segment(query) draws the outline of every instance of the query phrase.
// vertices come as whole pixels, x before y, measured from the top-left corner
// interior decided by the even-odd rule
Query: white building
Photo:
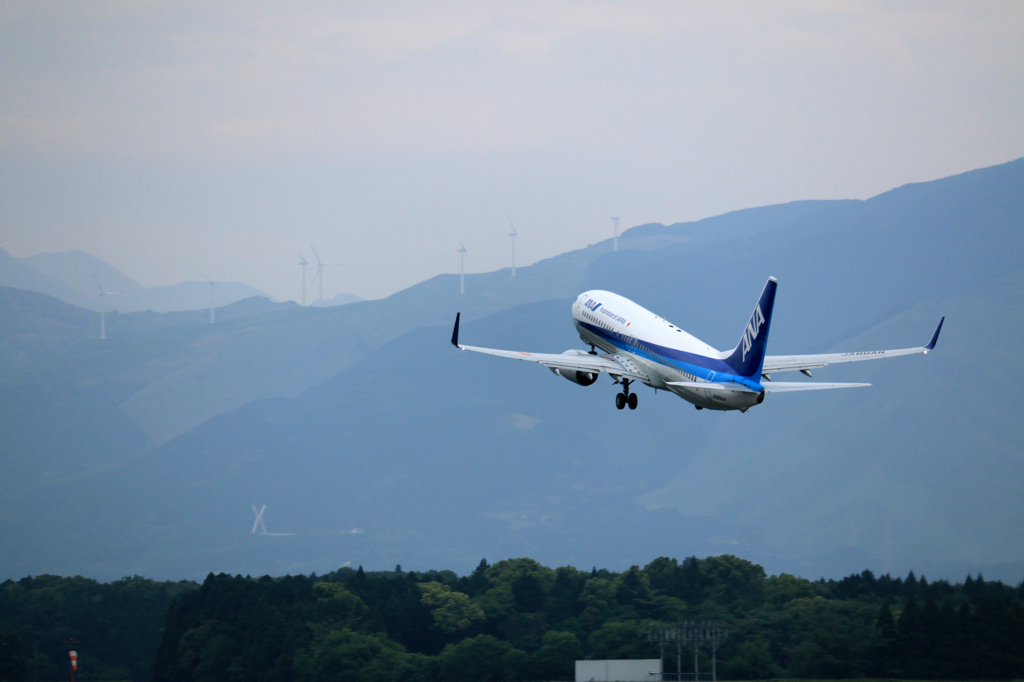
[[[662,665],[662,659],[635,659],[633,660],[576,660],[575,665],[575,682],[657,682],[661,681]]]

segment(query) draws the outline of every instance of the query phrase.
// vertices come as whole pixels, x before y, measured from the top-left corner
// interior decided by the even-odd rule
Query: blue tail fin
[[[756,381],[760,378],[769,330],[777,285],[777,281],[774,277],[770,277],[763,290],[759,300],[743,333],[739,343],[731,354],[725,361],[740,376],[752,378]]]

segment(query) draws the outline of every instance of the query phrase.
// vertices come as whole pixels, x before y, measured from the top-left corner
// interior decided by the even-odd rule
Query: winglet
[[[460,314],[461,313],[457,312],[456,318],[452,335],[451,342],[453,346],[459,347],[458,339],[460,318]]]
[[[943,316],[932,337],[930,343],[923,347],[927,350],[931,350],[934,349],[944,322],[944,318]]]

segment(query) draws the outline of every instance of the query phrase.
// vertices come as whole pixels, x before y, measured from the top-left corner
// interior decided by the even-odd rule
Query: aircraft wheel
[[[637,393],[631,393],[627,399],[628,405],[631,410],[635,410],[637,406],[638,402]]]
[[[616,394],[615,402],[617,409],[622,410],[625,406],[627,401],[623,394],[619,393],[620,394]]]
[[[705,409],[701,406],[699,406],[695,405],[696,410],[700,410]]]

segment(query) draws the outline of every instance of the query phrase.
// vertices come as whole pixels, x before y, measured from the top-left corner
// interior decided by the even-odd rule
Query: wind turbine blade
[[[311,243],[310,245],[311,249],[313,252],[318,265],[322,265],[322,262],[315,248]]]
[[[509,235],[511,236],[515,236],[518,234],[514,225],[509,216],[508,220],[512,229],[512,233]]]
[[[196,269],[197,274],[199,274],[210,282],[212,283],[215,281],[213,280],[203,273],[197,270]]]
[[[106,293],[103,288],[98,279],[94,274],[93,278],[96,283],[100,293],[98,294],[103,297]]]

